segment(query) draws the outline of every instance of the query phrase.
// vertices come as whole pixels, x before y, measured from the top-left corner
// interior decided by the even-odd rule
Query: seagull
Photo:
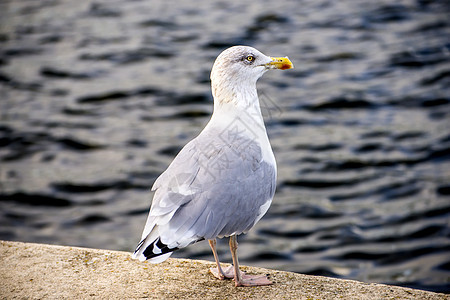
[[[234,279],[235,286],[257,286],[273,284],[265,275],[249,275],[239,270],[237,236],[250,230],[267,212],[274,196],[276,185],[276,161],[269,141],[260,107],[256,86],[257,80],[269,69],[279,69],[284,70],[294,68],[288,57],[270,57],[249,46],[234,46],[223,51],[214,62],[211,73],[211,86],[214,99],[214,109],[210,120],[201,133],[182,148],[171,164],[157,179],[152,188],[155,193],[141,239],[132,257],[141,261],[149,260],[152,264],[165,261],[174,251],[203,240],[208,240],[218,267],[209,269],[213,275],[220,279]],[[222,269],[216,249],[216,238],[230,237],[229,243],[233,264],[227,268]]]

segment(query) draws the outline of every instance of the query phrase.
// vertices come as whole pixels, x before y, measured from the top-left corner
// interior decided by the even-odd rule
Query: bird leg
[[[216,239],[212,239],[214,240],[208,240],[210,246],[212,250],[217,266],[216,268],[210,268],[210,272],[217,278],[221,280],[234,278],[234,271],[233,266],[227,267],[229,268],[222,269],[216,249]]]
[[[230,249],[233,261],[235,286],[257,286],[270,285],[273,283],[264,275],[248,275],[243,272],[241,272],[239,268],[239,264],[237,254],[238,243],[235,235],[230,236]]]

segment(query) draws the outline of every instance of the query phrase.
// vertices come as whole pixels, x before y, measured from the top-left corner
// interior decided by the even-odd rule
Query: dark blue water
[[[450,32],[449,5],[447,1],[277,1],[254,1],[244,4],[235,4],[225,1],[181,1],[172,6],[166,1],[18,1],[0,2],[0,239],[39,242],[132,251],[139,239],[151,200],[150,187],[183,145],[198,134],[207,122],[212,109],[208,74],[215,58],[223,49],[236,44],[252,45],[268,55],[290,57],[296,68],[288,71],[267,73],[259,82],[259,93],[269,135],[278,164],[278,186],[273,204],[268,213],[249,234],[239,237],[241,263],[304,273],[385,283],[443,292],[450,292]],[[208,244],[203,242],[177,252],[173,256],[212,260]],[[218,252],[224,260],[230,260],[226,241],[221,241]]]

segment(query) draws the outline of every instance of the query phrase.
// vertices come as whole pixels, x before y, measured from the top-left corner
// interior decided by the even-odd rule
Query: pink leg
[[[210,268],[210,272],[217,278],[221,280],[234,278],[234,271],[233,266],[227,267],[229,268],[222,269],[216,249],[216,241],[215,239],[213,240],[208,240],[210,246],[212,250],[217,266],[216,268]]]
[[[259,286],[270,285],[273,283],[264,275],[248,275],[240,271],[238,259],[237,254],[238,243],[235,235],[230,237],[230,250],[232,255],[234,270],[234,279],[236,287],[241,286]]]

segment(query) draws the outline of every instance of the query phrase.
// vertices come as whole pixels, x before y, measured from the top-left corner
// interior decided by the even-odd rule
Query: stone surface
[[[130,253],[125,252],[5,241],[1,241],[0,254],[0,296],[4,299],[81,299],[91,298],[112,299],[135,299],[139,298],[162,299],[450,299],[449,295],[379,284],[370,284],[354,281],[307,275],[250,267],[242,267],[246,272],[254,274],[268,274],[275,285],[270,286],[245,288],[236,288],[231,280],[221,281],[217,280],[207,270],[215,264],[211,262],[182,259],[171,259],[161,264],[142,263],[131,259]]]

